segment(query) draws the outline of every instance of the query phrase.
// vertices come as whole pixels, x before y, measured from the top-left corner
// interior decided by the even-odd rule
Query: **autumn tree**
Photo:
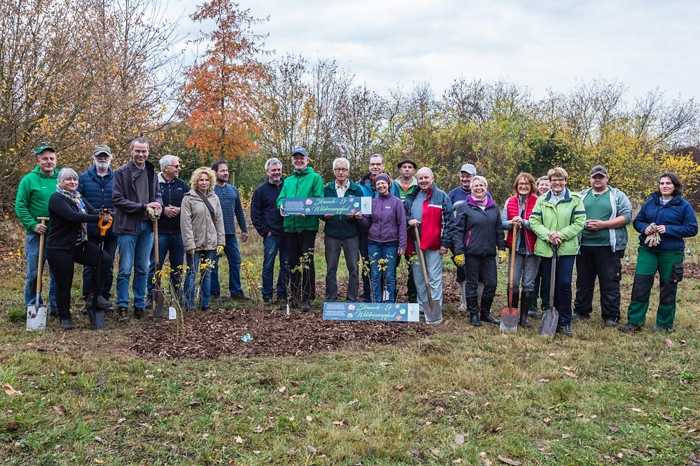
[[[191,17],[193,21],[200,23],[213,21],[215,27],[212,32],[203,33],[198,42],[206,44],[207,48],[201,61],[188,69],[184,93],[184,110],[191,133],[187,143],[200,153],[209,157],[233,160],[249,153],[256,148],[256,140],[259,129],[255,111],[256,89],[265,76],[265,69],[258,58],[262,51],[262,36],[254,32],[252,27],[261,20],[254,18],[250,10],[243,10],[235,3],[229,0],[211,0],[203,3]]]

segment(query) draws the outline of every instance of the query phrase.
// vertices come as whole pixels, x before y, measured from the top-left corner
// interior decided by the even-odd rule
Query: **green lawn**
[[[6,385],[0,395],[0,463],[5,464],[426,464],[506,464],[497,458],[528,464],[690,464],[690,456],[700,451],[700,327],[697,321],[700,281],[688,279],[681,283],[676,333],[670,335],[647,332],[631,337],[600,326],[599,320],[574,325],[574,339],[542,340],[532,330],[505,337],[494,328],[473,329],[448,305],[446,323],[431,337],[396,346],[318,354],[303,358],[271,358],[167,361],[142,359],[128,352],[128,329],[145,323],[113,324],[105,331],[78,330],[66,334],[54,328],[43,334],[29,334],[9,316],[22,313],[20,272],[6,273],[0,293],[4,309],[0,325],[0,382]],[[259,242],[256,236],[244,248],[244,256],[259,256]],[[251,259],[252,275],[246,286],[258,286],[258,258]],[[628,302],[631,276],[624,277],[623,306]],[[504,283],[500,284],[495,310],[504,304]]]

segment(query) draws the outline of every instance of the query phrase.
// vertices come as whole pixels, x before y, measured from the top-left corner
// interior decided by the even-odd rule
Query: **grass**
[[[310,357],[166,361],[142,359],[125,350],[129,324],[97,333],[85,329],[66,334],[54,329],[39,335],[25,332],[21,323],[0,319],[0,381],[23,393],[12,396],[0,391],[0,464],[340,464],[387,465],[416,464],[499,464],[498,455],[528,464],[687,464],[691,455],[700,450],[700,348],[697,318],[700,282],[689,279],[681,283],[676,332],[670,335],[645,332],[631,338],[601,327],[597,320],[575,324],[575,339],[542,340],[529,331],[502,337],[495,328],[473,329],[450,307],[447,322],[435,336],[397,346],[318,354]],[[22,313],[20,273],[6,277],[0,292],[6,315]],[[260,254],[257,237],[243,247],[244,258]],[[623,309],[628,299],[631,276],[624,276]],[[493,308],[503,306],[503,284]]]

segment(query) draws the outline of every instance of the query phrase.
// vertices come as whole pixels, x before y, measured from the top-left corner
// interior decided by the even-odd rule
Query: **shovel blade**
[[[156,289],[154,292],[153,301],[154,299],[154,309],[153,314],[154,318],[165,318],[166,316],[164,310],[164,296],[162,290]]]
[[[539,332],[541,336],[553,337],[555,335],[558,323],[559,316],[558,311],[552,307],[545,310],[542,319],[541,323],[540,332]]]
[[[443,319],[442,313],[442,309],[440,303],[434,301],[431,307],[429,303],[425,306],[424,311],[425,320],[427,324],[436,325],[441,323]]]
[[[500,331],[503,333],[516,333],[518,324],[520,316],[520,312],[518,308],[506,307],[501,310],[500,317]]]
[[[29,331],[41,331],[45,330],[46,326],[47,316],[47,307],[44,305],[34,306],[36,305],[31,305],[27,307],[26,330]]]

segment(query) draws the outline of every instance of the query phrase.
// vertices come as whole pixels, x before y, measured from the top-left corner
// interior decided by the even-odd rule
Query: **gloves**
[[[499,250],[498,253],[498,259],[499,263],[504,263],[507,259],[507,252],[504,250]]]
[[[224,252],[224,246],[220,245],[218,247],[217,245],[216,252],[217,256],[222,256]]]
[[[645,238],[644,242],[646,246],[651,248],[654,247],[658,246],[660,244],[661,240],[660,234],[656,231],[655,232]]]
[[[465,255],[463,254],[459,254],[454,256],[453,260],[456,265],[460,267],[464,265],[465,263]]]

